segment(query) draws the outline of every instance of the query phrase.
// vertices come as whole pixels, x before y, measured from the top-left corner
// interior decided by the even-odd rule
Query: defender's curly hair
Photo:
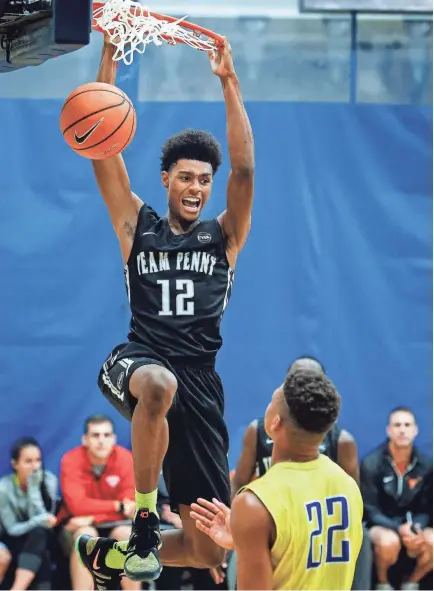
[[[213,135],[206,131],[201,130],[187,129],[168,138],[162,149],[161,162],[161,171],[169,171],[172,165],[181,159],[185,159],[196,160],[209,163],[212,166],[213,174],[217,172],[222,160],[222,155],[220,145]]]
[[[283,385],[284,397],[290,413],[291,417],[299,427],[308,432],[321,434],[326,433],[337,419],[340,410],[341,398],[333,384],[328,377],[316,371],[300,369],[287,376]]]

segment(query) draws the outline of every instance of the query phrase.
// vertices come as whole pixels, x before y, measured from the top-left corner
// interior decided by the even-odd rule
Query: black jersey
[[[338,444],[340,435],[342,430],[336,422],[327,434],[322,443],[320,447],[320,452],[330,458],[333,462],[338,463]]]
[[[273,446],[273,440],[269,438],[265,430],[263,419],[258,419],[257,424],[257,434],[256,457],[255,475],[259,477],[263,476],[270,467],[271,463],[271,458]]]
[[[166,218],[160,218],[152,208],[144,204],[140,210],[132,250],[125,268],[125,281],[132,314],[128,338],[131,344],[138,344],[147,351],[151,358],[153,352],[170,361],[199,364],[213,364],[216,355],[221,346],[220,324],[223,313],[230,297],[234,274],[227,260],[224,240],[220,224],[216,219],[199,223],[187,233],[179,235],[173,233]]]
[[[256,462],[255,475],[259,477],[263,475],[269,468],[271,464],[271,457],[273,445],[273,442],[266,433],[263,419],[258,419],[257,430]],[[338,443],[341,431],[341,429],[336,423],[325,437],[320,447],[320,452],[328,457],[337,464],[338,458]]]

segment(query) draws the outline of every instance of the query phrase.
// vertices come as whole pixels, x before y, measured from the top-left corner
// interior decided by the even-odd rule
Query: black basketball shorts
[[[213,367],[184,367],[174,366],[156,354],[155,359],[150,356],[126,355],[125,345],[120,345],[114,349],[102,366],[98,378],[98,385],[102,393],[117,410],[130,421],[137,401],[129,392],[129,380],[136,369],[144,365],[156,364],[164,367],[174,374],[178,383],[178,389],[172,406],[167,415],[169,427],[169,446],[163,464],[163,472],[170,498],[172,510],[176,511],[179,504],[189,505],[200,497],[210,500],[214,497],[229,505],[230,499],[229,471],[227,458],[229,441],[227,429],[223,418],[224,408],[224,396],[222,384],[219,376]]]

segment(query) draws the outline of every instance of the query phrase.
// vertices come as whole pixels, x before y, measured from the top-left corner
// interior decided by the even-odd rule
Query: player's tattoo
[[[124,226],[125,231],[128,237],[129,237],[133,239],[135,235],[137,224],[132,224],[131,222],[127,221],[125,221]]]

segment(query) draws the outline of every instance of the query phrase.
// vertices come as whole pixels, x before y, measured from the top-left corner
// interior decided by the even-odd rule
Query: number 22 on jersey
[[[308,556],[306,566],[307,570],[319,568],[322,564],[333,563],[346,563],[350,561],[349,518],[349,512],[348,501],[345,496],[326,497],[325,502],[313,501],[305,504],[305,507],[311,531],[310,535]]]

